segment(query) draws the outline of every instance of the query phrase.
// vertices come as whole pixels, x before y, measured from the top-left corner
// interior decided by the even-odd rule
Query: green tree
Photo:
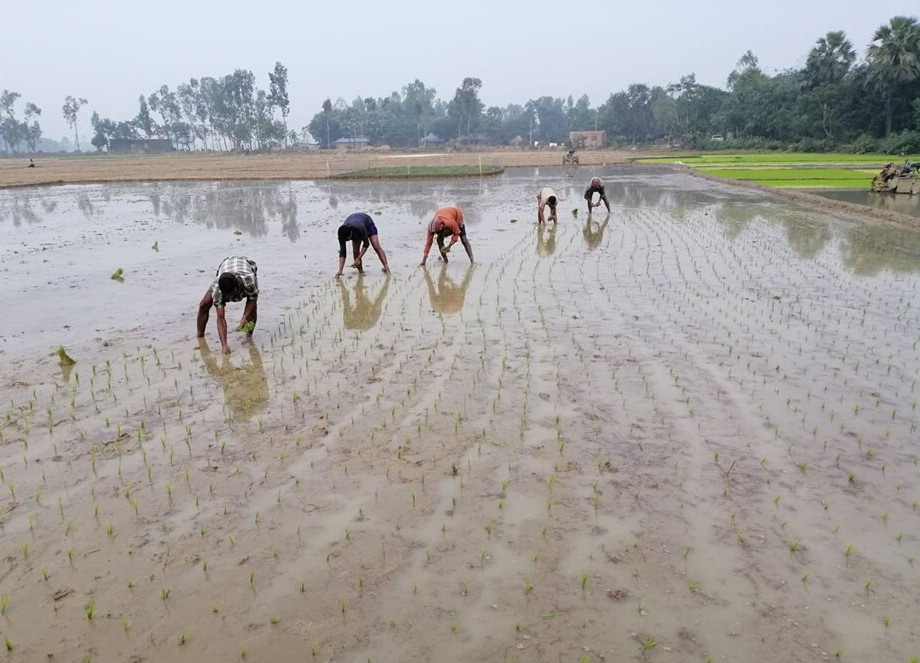
[[[331,147],[330,126],[330,121],[333,108],[331,100],[328,98],[324,100],[322,107],[326,128],[326,142],[324,146],[327,150]]]
[[[30,102],[26,104],[24,113],[25,119],[23,123],[24,137],[29,147],[30,152],[35,153],[38,141],[41,139],[42,133],[40,125],[37,119],[41,114],[42,110],[35,104]]]
[[[0,95],[0,114],[5,115],[0,121],[0,134],[6,146],[6,150],[10,152],[17,150],[19,145],[24,138],[21,123],[16,119],[15,112],[15,105],[21,94],[17,92],[4,89]]]
[[[68,95],[62,108],[63,117],[75,132],[75,139],[76,151],[80,152],[80,146],[78,128],[78,117],[80,109],[89,102],[84,98],[76,98]]]
[[[155,125],[151,117],[146,97],[141,94],[138,99],[139,105],[139,112],[135,119],[136,125],[143,133],[147,140],[152,139],[156,132]]]
[[[890,135],[892,129],[893,103],[917,84],[920,79],[920,25],[915,17],[896,16],[886,25],[880,26],[873,35],[873,43],[869,46],[867,55],[870,63],[870,75],[885,100],[885,136]]]
[[[285,143],[287,139],[287,119],[289,112],[289,99],[287,90],[288,80],[288,72],[286,66],[285,68],[280,61],[276,63],[273,71],[269,73],[270,84],[269,91],[270,100],[272,105],[280,110],[282,117],[282,122],[284,127]]]
[[[856,54],[850,42],[843,31],[832,31],[817,40],[816,44],[809,53],[806,62],[805,73],[812,87],[840,82],[848,73],[856,58]]]
[[[575,103],[570,96],[567,105],[567,112],[569,129],[579,131],[594,130],[598,128],[598,115],[596,110],[591,108],[588,94],[583,94]]]
[[[478,126],[484,106],[480,99],[479,94],[482,87],[482,82],[479,78],[465,77],[462,82],[461,86],[456,89],[454,97],[449,106],[448,114],[457,122],[458,130],[458,137],[463,133],[467,138]]]
[[[528,102],[528,106],[535,115],[537,122],[537,134],[542,142],[553,142],[562,143],[566,141],[569,128],[568,119],[563,99],[544,96]]]

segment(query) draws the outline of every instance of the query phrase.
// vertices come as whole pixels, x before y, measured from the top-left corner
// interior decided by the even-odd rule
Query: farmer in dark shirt
[[[606,195],[604,183],[599,177],[593,177],[590,182],[584,193],[584,197],[588,204],[588,213],[590,214],[593,207],[598,207],[602,201],[605,205],[609,214],[610,210],[610,207],[608,199]],[[599,194],[599,198],[597,203],[593,203],[593,197],[595,193]]]
[[[340,277],[343,272],[346,256],[346,242],[351,241],[353,248],[354,266],[363,274],[363,268],[362,259],[369,246],[373,246],[383,266],[383,271],[388,273],[389,269],[386,255],[379,241],[377,228],[371,216],[365,213],[355,213],[348,216],[338,230],[338,240],[340,245],[338,270],[335,276]]]

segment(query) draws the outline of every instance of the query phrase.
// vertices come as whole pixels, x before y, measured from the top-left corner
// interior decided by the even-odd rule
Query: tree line
[[[165,140],[176,150],[264,150],[308,144],[329,148],[338,140],[411,148],[426,144],[433,134],[451,144],[566,143],[572,130],[605,130],[611,144],[638,145],[656,142],[695,148],[714,146],[713,136],[724,138],[717,146],[747,148],[793,148],[810,151],[845,148],[857,151],[920,151],[920,24],[916,17],[897,16],[878,28],[861,59],[844,32],[830,32],[816,40],[802,67],[768,75],[750,50],[740,58],[722,88],[699,84],[693,72],[663,87],[634,83],[593,108],[587,95],[566,98],[543,96],[523,103],[488,107],[481,101],[482,79],[467,76],[447,101],[418,79],[385,97],[358,97],[351,101],[326,99],[311,121],[298,132],[289,129],[288,71],[279,61],[268,75],[268,90],[258,88],[253,72],[240,69],[221,77],[193,78],[171,90],[168,84],[138,99],[138,113],[130,119],[114,120],[92,112],[92,146],[105,151],[113,139]],[[39,120],[41,108],[26,102],[21,121],[15,109],[21,94],[5,90],[0,95],[0,136],[7,152],[34,151],[42,134]],[[68,96],[61,110],[79,147],[78,116],[87,99]]]

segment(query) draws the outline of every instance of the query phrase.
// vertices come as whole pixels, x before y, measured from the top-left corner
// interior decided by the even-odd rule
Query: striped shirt
[[[238,302],[244,299],[257,299],[259,292],[256,274],[257,266],[255,262],[243,256],[232,256],[224,259],[217,270],[215,279],[211,285],[211,290],[214,307],[224,308],[226,301]],[[236,277],[240,286],[235,296],[225,297],[219,287],[219,277],[225,273],[231,273]]]

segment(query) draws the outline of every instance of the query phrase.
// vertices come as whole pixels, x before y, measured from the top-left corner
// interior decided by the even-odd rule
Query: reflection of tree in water
[[[172,185],[156,189],[149,194],[156,215],[162,214],[179,222],[192,221],[205,224],[210,228],[241,230],[255,236],[267,235],[268,221],[278,218],[281,222],[286,236],[294,242],[299,236],[296,198],[290,187],[280,183],[274,184],[242,185],[238,183],[221,182],[207,185]]]
[[[431,200],[422,198],[418,199],[413,198],[408,200],[409,210],[415,216],[426,221],[430,219],[436,210]]]
[[[96,212],[96,207],[90,199],[88,194],[84,193],[79,193],[77,196],[77,203],[80,210],[87,219],[88,219],[94,216]]]
[[[356,281],[354,289],[354,304],[351,300],[351,291],[341,278],[337,280],[342,298],[344,327],[347,329],[363,331],[371,328],[377,324],[382,312],[390,281],[390,276],[388,273],[375,299],[371,300],[367,296],[367,290],[364,282],[365,276],[360,274]]]
[[[0,221],[11,220],[16,227],[21,226],[23,222],[33,224],[41,221],[41,216],[36,210],[36,206],[33,196],[16,193],[0,198]],[[56,202],[39,199],[42,209],[46,212],[52,212],[56,207]]]
[[[740,203],[726,202],[709,207],[716,220],[722,227],[726,238],[730,240],[737,239],[741,234],[760,214],[760,210],[755,205]]]
[[[537,232],[537,243],[536,248],[538,256],[547,257],[552,256],[556,249],[556,228],[555,223],[548,231],[543,224],[539,226]]]
[[[602,223],[596,221],[589,215],[583,228],[583,235],[586,245],[589,250],[597,249],[602,243],[604,233],[610,220],[611,214],[607,213]]]
[[[240,367],[235,366],[227,355],[221,355],[220,361],[210,350],[204,339],[200,339],[199,344],[204,365],[209,375],[218,381],[224,390],[225,404],[235,419],[245,420],[266,410],[268,399],[268,383],[260,352],[251,340],[244,342],[248,347],[249,362],[243,361]]]
[[[441,266],[436,287],[428,269],[423,270],[429,293],[431,305],[434,310],[442,314],[452,314],[457,313],[462,309],[467,291],[473,274],[473,265],[468,266],[462,282],[458,287],[447,275],[448,263]]]
[[[768,220],[778,220],[786,229],[786,235],[789,245],[799,257],[806,259],[814,259],[832,237],[828,224],[823,221],[787,211],[777,210],[776,214],[771,214]]]
[[[300,234],[299,225],[297,221],[297,211],[298,213],[296,198],[291,187],[288,190],[288,197],[284,205],[281,207],[280,212],[283,234],[293,243],[299,238]]]
[[[847,232],[845,241],[841,245],[843,264],[856,275],[873,275],[885,269],[897,272],[920,272],[920,232],[914,229],[883,225],[852,226]]]

